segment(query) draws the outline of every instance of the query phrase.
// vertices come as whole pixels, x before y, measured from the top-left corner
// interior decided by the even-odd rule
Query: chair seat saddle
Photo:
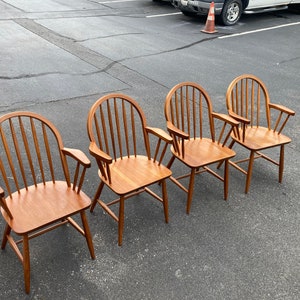
[[[109,184],[107,179],[106,181],[99,170],[99,175],[104,182],[116,193],[120,195],[124,195],[132,192],[136,190],[149,185],[160,181],[171,176],[172,172],[167,168],[163,165],[156,161],[150,160],[145,156],[139,155],[133,156],[120,158],[110,165],[111,176],[115,179]]]
[[[21,235],[27,232],[29,233],[38,229],[44,227],[62,219],[72,215],[88,208],[91,202],[89,197],[81,191],[79,195],[72,188],[67,186],[66,182],[62,181],[56,181],[55,183],[51,182],[41,183],[36,186],[31,186],[27,189],[29,190],[23,189],[18,192],[13,193],[11,197],[6,197],[6,202],[9,209],[14,216],[23,216],[11,219],[2,209],[3,216],[8,224],[14,232]]]
[[[175,156],[184,163],[189,166],[196,168],[204,166],[218,162],[235,156],[235,152],[231,149],[221,146],[223,145],[206,138],[198,138],[194,139],[191,139],[184,142],[185,151],[184,158],[174,150],[174,147],[171,147],[171,150],[174,156]],[[179,143],[179,144],[181,148],[181,143]]]
[[[282,134],[278,134],[278,132],[272,130],[265,127],[248,127],[245,131],[245,138],[244,142],[239,139],[233,135],[232,136],[235,141],[241,144],[246,148],[258,151],[264,149],[270,148],[276,146],[286,144],[291,142],[290,138]],[[240,129],[240,137],[241,137],[243,133],[242,129]]]

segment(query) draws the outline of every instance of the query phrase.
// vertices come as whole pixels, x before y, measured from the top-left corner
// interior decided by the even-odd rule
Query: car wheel
[[[241,0],[227,0],[224,5],[220,16],[220,21],[225,25],[232,25],[236,24],[239,20],[241,16],[242,12],[242,4]]]

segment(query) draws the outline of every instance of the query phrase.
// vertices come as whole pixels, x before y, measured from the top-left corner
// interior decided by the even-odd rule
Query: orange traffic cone
[[[211,2],[208,15],[206,22],[205,28],[202,30],[201,31],[205,33],[216,33],[217,31],[215,29],[215,19],[214,6],[214,2]]]

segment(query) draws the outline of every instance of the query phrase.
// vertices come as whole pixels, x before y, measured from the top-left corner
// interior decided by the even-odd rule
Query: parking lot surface
[[[272,102],[282,104],[296,111],[296,116],[290,120],[284,133],[292,138],[292,143],[286,147],[283,183],[278,183],[277,169],[264,161],[256,161],[250,192],[244,195],[245,178],[231,168],[228,201],[223,200],[222,184],[206,174],[197,177],[190,216],[185,213],[186,195],[173,184],[168,181],[170,223],[165,225],[162,208],[143,194],[125,203],[125,227],[122,247],[117,246],[117,224],[98,207],[88,217],[96,253],[96,260],[91,260],[84,240],[72,228],[63,227],[31,241],[31,293],[27,296],[24,291],[22,266],[9,246],[0,252],[0,299],[224,299],[237,300],[246,299],[299,300],[300,264],[299,154],[300,72],[299,14],[285,11],[254,16],[243,16],[238,25],[231,27],[216,26],[218,32],[212,35],[201,32],[206,19],[188,18],[179,13],[167,2],[139,1],[121,1],[49,0],[40,1],[0,0],[0,114],[18,110],[28,110],[40,113],[52,121],[61,132],[66,147],[80,148],[88,155],[89,142],[86,130],[87,113],[93,103],[102,95],[112,92],[122,92],[136,99],[144,110],[150,126],[166,128],[163,110],[164,100],[169,90],[177,83],[183,81],[195,81],[204,86],[211,96],[215,112],[226,112],[225,95],[227,87],[233,78],[243,73],[252,73],[261,78],[269,89]],[[92,198],[98,185],[97,168],[91,156],[92,167],[86,176],[83,190]],[[0,231],[4,229],[4,220],[0,218]],[[174,167],[174,172],[183,168],[179,164]],[[111,196],[107,190],[104,196]]]

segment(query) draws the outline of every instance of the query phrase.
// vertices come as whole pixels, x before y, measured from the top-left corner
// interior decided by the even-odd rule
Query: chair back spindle
[[[28,112],[27,114],[23,115],[8,114],[0,119],[0,136],[1,140],[0,153],[1,153],[0,164],[1,178],[4,183],[9,196],[15,191],[19,191],[23,188],[28,189],[29,186],[33,185],[37,186],[40,181],[44,184],[48,181],[54,182],[59,178],[67,179],[68,185],[70,185],[69,177],[66,160],[62,156],[60,151],[63,147],[61,137],[53,125],[47,120],[35,118],[35,115]],[[61,161],[61,168],[53,165],[57,160]],[[56,143],[56,150],[52,149]]]

